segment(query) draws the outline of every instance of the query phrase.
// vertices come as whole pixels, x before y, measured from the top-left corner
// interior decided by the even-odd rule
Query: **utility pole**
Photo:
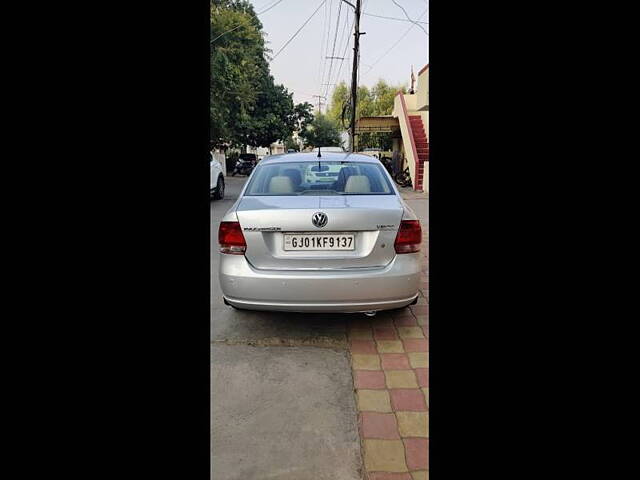
[[[350,132],[350,143],[349,148],[350,152],[353,152],[355,147],[355,130],[356,116],[357,94],[357,74],[359,51],[359,38],[362,33],[359,30],[359,25],[361,10],[361,0],[356,0],[355,11],[354,44],[354,49],[352,73],[351,98],[351,109]],[[352,3],[342,0],[348,3],[353,7]]]
[[[321,102],[321,99],[326,99],[326,97],[321,95],[313,95],[313,97],[317,97],[318,99],[317,103],[318,109],[318,113],[321,113],[321,105],[325,104],[323,103],[325,102]]]

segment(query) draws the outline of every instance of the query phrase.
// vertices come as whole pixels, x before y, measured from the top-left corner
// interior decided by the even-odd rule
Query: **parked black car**
[[[250,175],[253,169],[257,163],[257,156],[254,154],[240,154],[233,171],[230,176],[234,176],[237,174],[246,175]]]

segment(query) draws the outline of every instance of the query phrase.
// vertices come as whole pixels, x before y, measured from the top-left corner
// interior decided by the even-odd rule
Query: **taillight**
[[[396,253],[400,254],[417,252],[420,250],[421,236],[422,238],[420,222],[417,220],[403,220],[400,225],[394,245]]]
[[[246,252],[246,243],[239,222],[221,222],[219,228],[218,237],[220,248],[220,253],[242,255]]]

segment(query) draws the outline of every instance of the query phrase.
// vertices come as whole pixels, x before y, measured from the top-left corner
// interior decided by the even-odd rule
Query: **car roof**
[[[321,161],[353,161],[367,163],[380,163],[377,159],[371,156],[347,152],[342,153],[332,152],[321,152],[321,156],[319,159],[316,151],[312,152],[279,154],[270,156],[262,160],[261,164],[269,163],[302,162],[309,162],[309,163]]]

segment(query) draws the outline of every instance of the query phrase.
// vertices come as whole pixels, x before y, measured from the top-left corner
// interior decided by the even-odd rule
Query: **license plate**
[[[355,250],[355,234],[348,234],[333,233],[331,234],[284,234],[284,251],[309,251],[322,250],[326,251],[351,250]]]

